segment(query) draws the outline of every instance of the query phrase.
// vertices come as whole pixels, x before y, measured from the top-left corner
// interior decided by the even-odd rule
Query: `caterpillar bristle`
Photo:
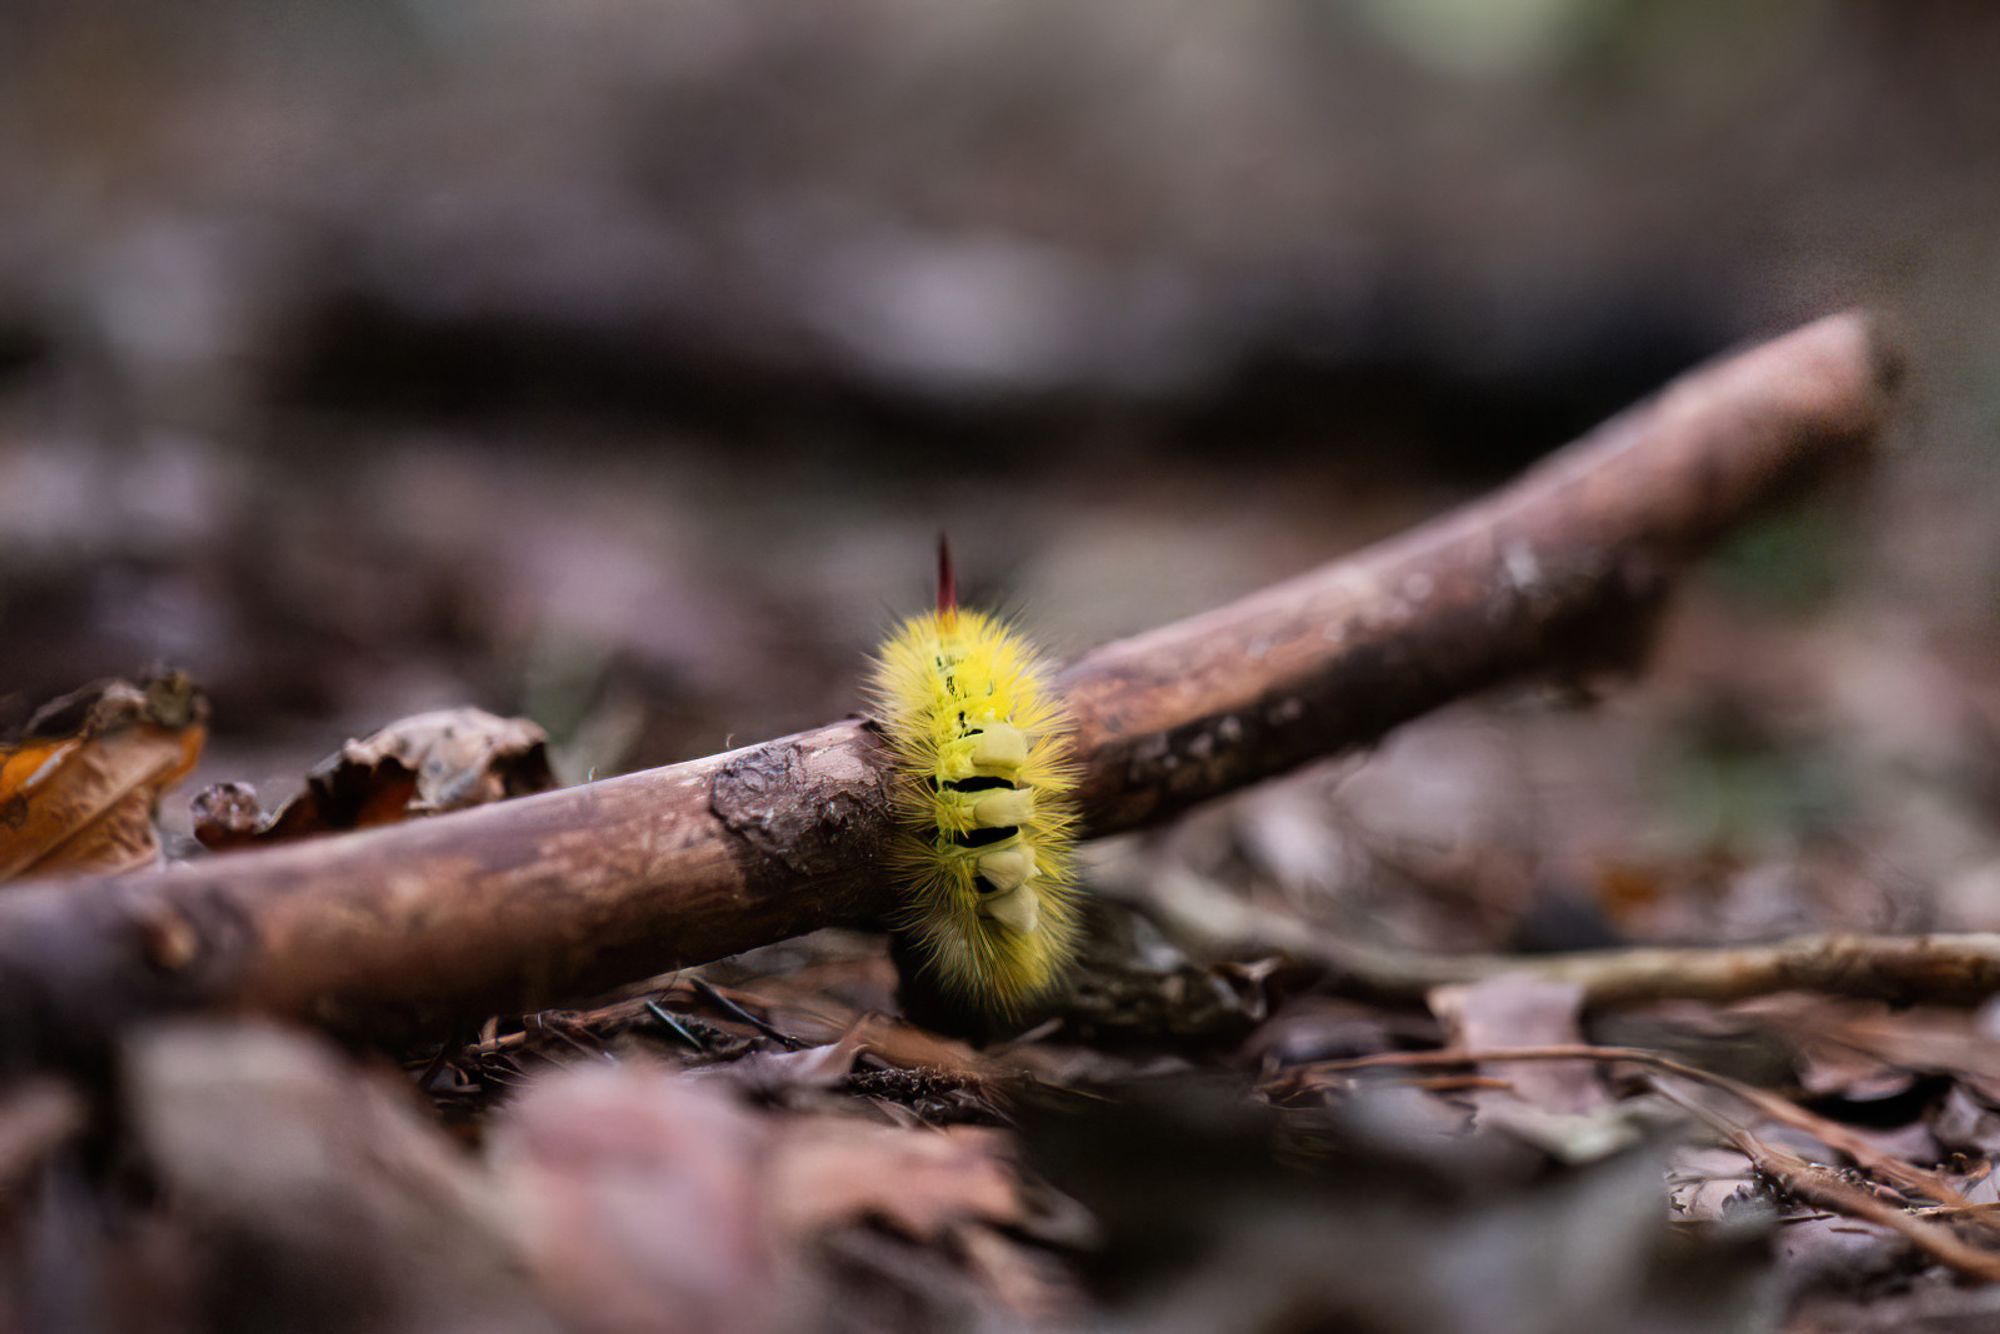
[[[940,613],[955,609],[957,605],[957,595],[955,575],[947,537],[942,531],[938,539],[937,609]]]
[[[907,619],[881,648],[876,660],[871,693],[897,771],[896,808],[902,830],[889,866],[904,888],[904,907],[894,926],[913,941],[927,974],[942,990],[988,1013],[1010,1018],[1057,986],[1075,954],[1079,915],[1072,855],[1078,822],[1071,797],[1077,778],[1067,719],[1040,657],[1021,635],[997,617],[958,607],[949,548],[939,540],[938,610]]]

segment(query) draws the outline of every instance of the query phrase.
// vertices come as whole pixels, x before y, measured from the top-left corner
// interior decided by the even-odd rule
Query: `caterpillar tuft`
[[[1080,918],[1073,861],[1077,817],[1071,794],[1078,782],[1068,720],[1041,656],[1025,638],[1000,618],[958,606],[949,552],[940,542],[938,609],[906,619],[877,652],[870,692],[896,771],[895,804],[901,831],[890,866],[904,888],[904,909],[894,925],[914,944],[926,975],[944,992],[989,1014],[1011,1018],[1059,984],[1075,953]]]

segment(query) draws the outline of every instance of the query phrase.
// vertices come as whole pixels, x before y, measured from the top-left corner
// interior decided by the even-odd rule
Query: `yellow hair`
[[[1072,853],[1077,819],[1071,795],[1077,780],[1065,713],[1046,683],[1046,669],[1030,645],[1004,623],[980,612],[949,607],[908,619],[879,650],[871,688],[898,772],[897,809],[904,830],[891,865],[906,887],[907,907],[897,926],[912,936],[941,988],[990,1012],[1011,1016],[1058,984],[1074,954],[1079,921]]]

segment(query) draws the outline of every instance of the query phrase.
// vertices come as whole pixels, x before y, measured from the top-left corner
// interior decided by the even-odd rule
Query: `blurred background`
[[[542,722],[565,780],[677,760],[828,720],[854,708],[864,653],[894,615],[923,605],[935,534],[949,531],[971,599],[1009,608],[1064,654],[1218,603],[1475,495],[1705,357],[1853,302],[1891,311],[1918,365],[1904,424],[1872,480],[1772,519],[1715,560],[1676,603],[1649,674],[1588,704],[1573,692],[1470,703],[1403,731],[1380,752],[1264,788],[1105,856],[1241,869],[1369,935],[1437,946],[1765,936],[1813,925],[2000,927],[2000,480],[1995,479],[2000,11],[1934,0],[1515,0],[1149,0],[819,3],[361,0],[340,6],[221,2],[151,11],[90,2],[7,5],[0,36],[0,724],[87,679],[169,661],[211,692],[214,735],[200,774],[164,814],[185,828],[185,791],[242,778],[276,801],[339,742],[421,709],[468,703]]]

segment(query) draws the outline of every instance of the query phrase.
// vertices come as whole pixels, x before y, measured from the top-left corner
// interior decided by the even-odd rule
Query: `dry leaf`
[[[218,784],[197,795],[193,808],[196,837],[210,850],[221,851],[257,843],[281,842],[328,832],[397,823],[413,817],[476,806],[557,787],[547,760],[545,732],[525,719],[506,719],[471,707],[420,714],[398,721],[363,740],[350,740],[308,774],[306,789],[270,817],[262,815],[253,789],[242,783]]]
[[[535,1081],[498,1119],[489,1138],[492,1162],[529,1245],[531,1270],[579,1329],[590,1331],[744,1331],[794,1327],[783,1249],[766,1224],[770,1125],[714,1091],[675,1080],[662,1070],[629,1067],[572,1070]]]
[[[789,1123],[769,1165],[778,1219],[790,1231],[813,1231],[853,1222],[878,1221],[917,1241],[937,1241],[960,1224],[977,1222],[1020,1227],[1030,1220],[1017,1172],[1002,1158],[1003,1134],[984,1127],[956,1126],[940,1130],[908,1130],[850,1118],[803,1117]]]
[[[1483,1064],[1479,1073],[1503,1086],[1474,1089],[1469,1093],[1480,1126],[1502,1131],[1572,1164],[1592,1161],[1630,1147],[1642,1136],[1641,1126],[1627,1105],[1613,1103],[1599,1068],[1588,1060]],[[1472,1050],[1581,1044],[1582,987],[1517,974],[1464,986],[1438,987],[1429,994],[1430,1009],[1444,1026],[1452,1046]]]
[[[46,705],[30,720],[20,741],[0,748],[0,879],[57,872],[118,871],[157,862],[161,853],[153,819],[160,794],[191,772],[205,741],[206,701],[187,678],[174,673],[137,684],[117,681],[95,684]]]
[[[1439,987],[1430,994],[1430,1008],[1447,1030],[1450,1046],[1471,1050],[1580,1044],[1584,1041],[1579,1022],[1583,991],[1576,985],[1516,975],[1465,986]],[[1541,1110],[1564,1114],[1590,1113],[1610,1102],[1598,1068],[1588,1061],[1553,1062],[1487,1067],[1484,1072],[1507,1081],[1516,1096]]]
[[[172,1209],[235,1261],[201,1278],[208,1328],[375,1331],[391,1334],[550,1334],[568,1326],[553,1317],[525,1274],[519,1224],[498,1187],[419,1111],[401,1084],[354,1065],[318,1039],[256,1023],[182,1022],[136,1031],[124,1043],[122,1069],[149,1170],[165,1189]]]
[[[713,1082],[690,1080],[635,1061],[620,1066],[575,1068],[537,1080],[496,1118],[488,1140],[492,1158],[531,1242],[534,1271],[584,1329],[719,1330],[820,1327],[813,1306],[822,1242],[845,1229],[886,1229],[927,1252],[924,1262],[957,1272],[974,1255],[972,1276],[999,1302],[1019,1309],[1045,1292],[1027,1255],[1008,1258],[1014,1235],[1051,1236],[1048,1193],[1031,1191],[1007,1154],[1005,1133],[985,1128],[908,1129],[847,1116],[767,1116],[751,1111]]]

